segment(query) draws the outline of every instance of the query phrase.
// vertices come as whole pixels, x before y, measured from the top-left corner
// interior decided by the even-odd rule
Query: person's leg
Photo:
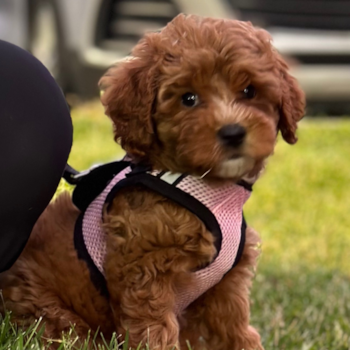
[[[0,40],[0,214],[0,272],[10,268],[21,252],[27,241],[34,224],[54,194],[64,170],[72,144],[72,125],[68,106],[60,89],[47,69],[34,57],[20,48]]]

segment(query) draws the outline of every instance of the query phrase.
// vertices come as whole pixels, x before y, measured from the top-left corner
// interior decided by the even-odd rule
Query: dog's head
[[[211,169],[209,176],[236,179],[261,169],[264,160],[273,153],[277,135],[279,130],[287,143],[294,144],[297,140],[296,133],[297,123],[304,115],[305,99],[294,78],[289,75],[287,65],[271,44],[271,37],[265,30],[254,28],[250,23],[233,20],[225,20],[179,15],[161,31],[145,35],[132,51],[132,56],[110,69],[100,82],[100,86],[103,91],[102,100],[107,115],[114,121],[115,138],[135,161],[151,164],[157,169],[201,175]]]

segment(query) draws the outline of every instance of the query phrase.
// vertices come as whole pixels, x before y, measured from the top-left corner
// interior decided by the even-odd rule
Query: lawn
[[[274,157],[270,160],[265,173],[255,186],[252,196],[245,208],[245,213],[248,223],[259,231],[263,240],[262,253],[252,295],[252,324],[258,328],[262,336],[266,350],[350,350],[350,263],[349,259],[350,243],[350,191],[348,187],[350,183],[350,119],[306,119],[300,124],[299,141],[295,146],[289,146],[279,139]],[[74,126],[74,143],[69,162],[74,167],[82,171],[93,164],[109,161],[119,157],[123,154],[113,141],[111,126],[98,103],[90,103],[73,110],[72,114]],[[9,322],[4,322],[0,332],[0,349],[21,349],[28,336],[14,330]],[[28,343],[27,348],[40,349],[34,336]],[[71,349],[70,345],[63,341],[62,349]],[[62,182],[59,187],[58,193],[68,186]]]

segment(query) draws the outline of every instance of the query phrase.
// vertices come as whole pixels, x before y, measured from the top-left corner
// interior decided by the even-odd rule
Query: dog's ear
[[[297,122],[302,119],[305,113],[305,95],[299,86],[295,78],[291,76],[288,72],[288,66],[284,60],[280,57],[278,60],[278,64],[280,68],[281,80],[281,84],[282,96],[280,108],[280,118],[279,122],[278,127],[285,141],[290,144],[293,144],[297,142],[296,129],[297,131]]]
[[[155,137],[151,117],[157,91],[157,65],[156,56],[147,38],[141,40],[132,52],[132,56],[120,62],[109,70],[100,80],[99,85],[102,92],[101,101],[105,108],[105,112],[112,120],[114,124],[114,128],[115,140],[119,142],[125,151],[134,158],[140,160],[145,160],[154,142]]]

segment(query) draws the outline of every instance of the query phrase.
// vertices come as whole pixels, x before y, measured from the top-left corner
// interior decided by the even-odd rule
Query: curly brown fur
[[[123,334],[128,330],[132,347],[148,340],[151,349],[169,349],[175,346],[185,348],[187,339],[198,349],[262,349],[259,335],[249,324],[249,291],[258,253],[257,246],[259,238],[253,230],[247,229],[246,245],[241,260],[221,281],[189,306],[180,316],[175,313],[177,290],[194,284],[192,272],[210,263],[216,254],[213,236],[196,216],[181,206],[139,185],[119,192],[104,215],[104,227],[107,238],[107,252],[104,268],[110,299],[103,297],[92,284],[86,264],[78,259],[73,243],[73,228],[79,212],[66,194],[48,207],[36,225],[26,249],[11,270],[0,276],[0,286],[3,290],[6,308],[11,310],[15,321],[25,324],[41,316],[47,324],[45,336],[56,338],[74,322],[79,335],[85,335],[89,329],[96,331],[98,326],[107,338],[114,331]],[[271,45],[269,34],[245,22],[180,15],[159,32],[147,34],[133,50],[132,57],[116,65],[101,79],[102,99],[107,114],[114,122],[115,138],[135,162],[147,163],[155,169],[197,175],[206,174],[205,180],[218,186],[226,181],[236,181],[248,176],[257,176],[264,166],[265,161],[273,152],[278,131],[288,143],[295,144],[297,124],[304,114],[304,95],[288,72],[286,63]],[[241,145],[233,147],[223,143],[217,135],[222,126],[239,123],[247,132]],[[185,93],[194,93],[198,98],[194,107],[184,106],[180,100]],[[249,96],[243,91],[253,86],[257,95]]]
[[[75,323],[75,332],[79,335],[86,336],[89,329],[95,330],[99,327],[104,334],[110,334],[115,328],[111,322],[112,316],[108,301],[97,291],[91,282],[89,272],[84,261],[78,260],[73,241],[73,235],[74,225],[79,213],[72,203],[70,195],[64,193],[53,204],[49,205],[40,218],[34,228],[27,246],[14,266],[8,271],[0,275],[0,285],[5,303],[5,308],[12,312],[13,320],[23,326],[27,326],[35,320],[42,317],[45,324],[45,337],[49,339],[60,339],[63,331],[68,331]],[[3,306],[0,302],[0,311],[4,311]]]

